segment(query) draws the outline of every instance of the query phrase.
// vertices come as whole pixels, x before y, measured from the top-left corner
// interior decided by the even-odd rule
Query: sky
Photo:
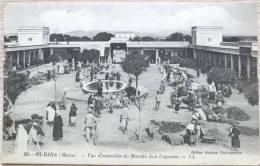
[[[17,28],[21,26],[45,26],[50,28],[51,33],[63,33],[78,30],[90,31],[92,30],[115,31],[153,32],[157,32],[166,30],[183,31],[190,32],[192,26],[222,26],[224,35],[225,34],[257,35],[257,9],[255,4],[239,3],[184,3],[162,2],[112,2],[58,3],[47,3],[26,3],[6,4],[4,12],[4,33],[17,33]]]

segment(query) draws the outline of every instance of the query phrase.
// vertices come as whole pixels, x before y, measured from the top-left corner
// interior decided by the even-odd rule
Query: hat
[[[74,100],[72,104],[76,104]]]
[[[37,122],[32,122],[34,123],[31,125],[36,126],[38,125]]]
[[[218,94],[221,94],[221,91],[219,89]]]

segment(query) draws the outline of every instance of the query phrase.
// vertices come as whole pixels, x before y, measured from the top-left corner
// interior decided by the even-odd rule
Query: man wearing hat
[[[122,113],[120,117],[120,122],[122,122],[122,124],[124,135],[126,130],[127,131],[128,120],[129,120],[128,114],[129,108],[129,104],[127,100],[125,100],[124,103],[124,108],[122,109]]]
[[[86,113],[84,124],[85,122],[85,130],[86,134],[85,132],[86,137],[86,141],[88,142],[90,138],[90,132],[92,131],[93,127],[96,122],[96,118],[95,118],[91,109],[89,108],[87,108],[87,115]]]
[[[69,117],[69,126],[75,126],[76,120],[76,113],[77,109],[75,101],[74,100],[70,108]]]

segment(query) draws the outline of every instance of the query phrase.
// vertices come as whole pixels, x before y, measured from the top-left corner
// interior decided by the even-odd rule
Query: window
[[[208,38],[208,42],[211,42],[211,38],[212,37]]]
[[[32,38],[28,38],[29,41],[32,41]]]

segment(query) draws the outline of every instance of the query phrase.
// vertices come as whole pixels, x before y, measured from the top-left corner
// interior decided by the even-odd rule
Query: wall
[[[222,41],[222,28],[214,27],[200,27],[196,28],[193,28],[192,31],[192,43],[196,45],[208,45],[213,46],[211,45],[219,46]]]

